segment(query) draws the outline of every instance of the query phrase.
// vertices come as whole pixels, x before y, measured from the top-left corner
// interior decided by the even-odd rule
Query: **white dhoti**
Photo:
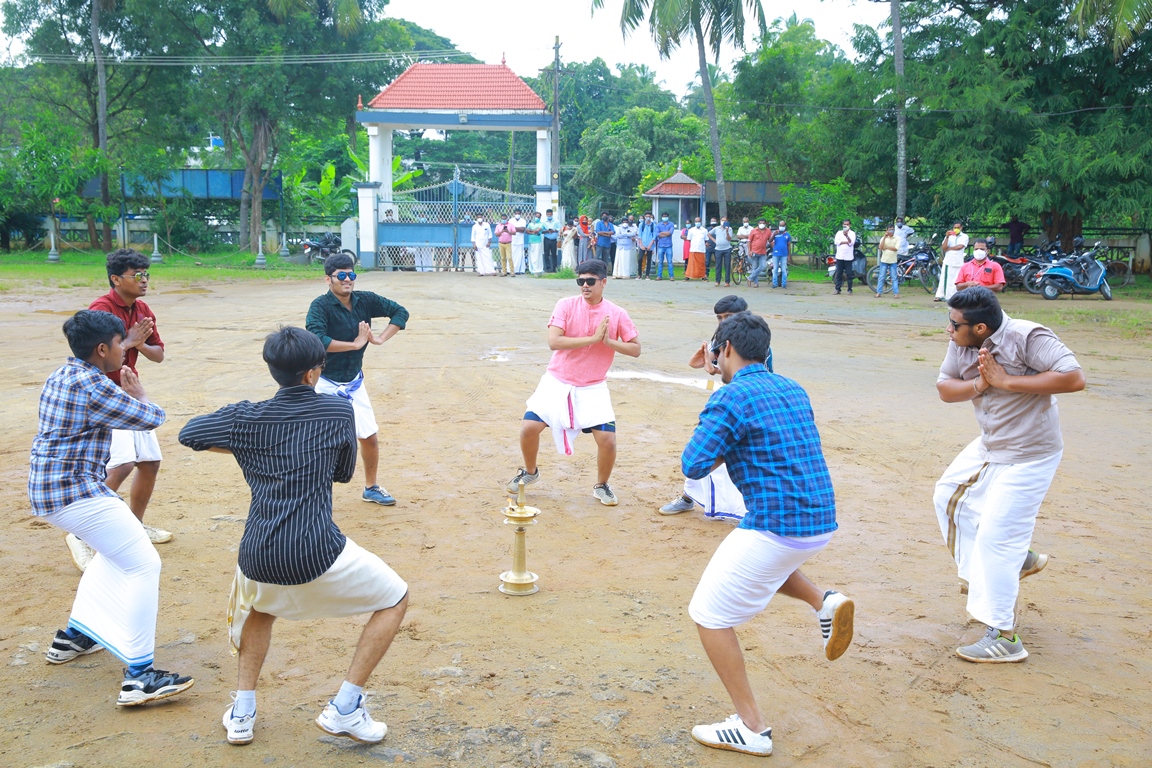
[[[957,264],[953,259],[953,263],[949,263],[949,257],[945,257],[941,270],[940,282],[935,293],[935,297],[946,301],[952,297],[957,291],[956,280],[963,265],[964,264],[962,254]]]
[[[942,534],[957,564],[959,577],[969,583],[967,610],[975,619],[990,627],[1011,631],[1015,625],[1014,609],[1019,589],[1019,572],[1025,561],[1031,543],[1038,511],[1062,457],[1062,451],[1040,460],[1013,464],[985,462],[980,455],[980,438],[976,438],[957,456],[936,484],[934,502]]]
[[[535,414],[551,428],[558,453],[572,456],[575,437],[582,430],[616,421],[606,381],[591,386],[579,387],[563,383],[546,371],[536,389],[526,403],[527,410]]]
[[[635,274],[636,268],[636,252],[632,249],[622,249],[618,247],[613,268],[613,277],[626,278],[631,277]]]
[[[118,497],[94,497],[78,501],[44,517],[47,521],[76,536],[97,552],[80,579],[68,625],[95,640],[126,666],[152,663],[154,654],[161,560],[144,529],[125,502]]]
[[[350,539],[346,539],[345,548],[325,573],[312,581],[297,585],[268,584],[248,579],[237,566],[229,601],[227,617],[230,644],[234,653],[239,650],[245,621],[253,610],[287,620],[305,620],[343,617],[375,612],[396,606],[408,591],[408,586],[394,571],[377,556],[361,548]]]
[[[722,464],[704,478],[697,480],[686,478],[684,485],[684,495],[704,507],[705,516],[716,517],[732,520],[741,520],[747,513],[742,495],[732,481],[728,473],[727,466]]]
[[[497,270],[492,256],[491,249],[489,246],[475,248],[475,266],[477,274],[482,275],[495,275]]]
[[[434,252],[432,247],[422,246],[416,248],[414,258],[416,271],[421,272],[429,272],[434,271]]]
[[[543,242],[535,242],[528,245],[528,270],[534,274],[544,274],[543,249]]]

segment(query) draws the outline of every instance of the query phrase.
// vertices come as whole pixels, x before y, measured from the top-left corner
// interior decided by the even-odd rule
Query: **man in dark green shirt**
[[[388,506],[395,504],[395,499],[377,483],[378,456],[378,428],[371,403],[365,388],[362,363],[367,343],[381,345],[405,327],[410,314],[405,308],[395,302],[371,292],[354,290],[356,277],[352,256],[338,252],[325,259],[325,273],[329,291],[312,302],[307,315],[306,328],[319,337],[327,352],[326,367],[316,386],[316,392],[336,395],[352,402],[365,475],[365,488],[363,500]],[[377,335],[372,332],[371,320],[377,317],[389,317],[389,325]]]

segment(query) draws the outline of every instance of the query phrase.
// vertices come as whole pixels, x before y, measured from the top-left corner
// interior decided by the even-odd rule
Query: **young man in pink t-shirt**
[[[579,295],[562,299],[556,304],[548,324],[549,346],[553,353],[550,363],[536,390],[528,400],[520,435],[524,465],[507,486],[509,492],[516,492],[521,481],[528,485],[540,479],[537,458],[541,434],[545,427],[551,427],[558,452],[571,456],[575,435],[581,432],[592,434],[597,444],[597,481],[592,494],[606,506],[615,506],[619,501],[607,483],[616,458],[615,417],[605,379],[616,352],[636,358],[642,352],[637,330],[624,309],[603,298],[608,269],[603,261],[592,259],[577,266],[577,283],[581,291]]]

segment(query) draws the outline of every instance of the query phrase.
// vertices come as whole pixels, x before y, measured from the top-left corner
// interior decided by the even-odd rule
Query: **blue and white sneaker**
[[[175,673],[151,668],[134,677],[126,668],[123,684],[116,703],[120,706],[136,706],[163,699],[176,695],[191,688],[195,683],[191,676],[181,676]]]
[[[254,737],[254,725],[256,717],[255,713],[241,717],[235,717],[233,713],[235,704],[228,707],[223,716],[222,723],[227,732],[227,740],[230,744],[243,745],[251,743]],[[232,692],[232,696],[235,701],[236,694]]]
[[[346,715],[340,712],[333,702],[330,700],[315,722],[320,729],[331,735],[349,738],[359,743],[374,744],[383,740],[387,732],[387,727],[385,723],[373,720],[367,710],[365,697],[361,696],[355,709]]]
[[[80,656],[97,652],[103,650],[103,646],[87,636],[82,634],[77,638],[73,639],[63,630],[58,630],[49,650],[45,654],[48,662],[54,664],[62,664],[71,661]]]
[[[379,485],[375,485],[365,489],[362,496],[362,500],[368,502],[388,506],[395,505],[396,501],[392,495]]]
[[[745,726],[737,713],[722,722],[709,725],[699,725],[692,728],[691,735],[694,740],[705,746],[759,756],[769,756],[772,752],[771,727],[760,733],[753,731]]]

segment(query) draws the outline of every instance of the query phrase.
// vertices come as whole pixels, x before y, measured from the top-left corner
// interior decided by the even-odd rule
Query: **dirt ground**
[[[730,525],[692,513],[663,518],[655,510],[680,490],[679,454],[709,393],[687,385],[633,379],[610,381],[619,425],[619,457],[612,483],[622,502],[610,509],[592,499],[595,445],[585,436],[567,460],[543,441],[541,481],[528,497],[543,513],[528,534],[529,567],[539,574],[540,593],[516,599],[497,592],[499,573],[510,566],[511,531],[502,522],[503,486],[520,462],[516,435],[524,404],[547,363],[545,323],[555,300],[576,290],[568,281],[488,278],[451,274],[365,274],[357,286],[395,298],[413,313],[409,329],[366,355],[366,373],[381,427],[382,482],[400,501],[390,510],[359,502],[359,478],[335,489],[336,521],[349,536],[390,563],[411,584],[411,606],[400,636],[370,682],[373,713],[390,727],[384,745],[365,747],[321,734],[312,721],[342,680],[362,619],[278,623],[260,685],[256,741],[243,749],[228,745],[219,721],[236,679],[225,631],[226,602],[249,496],[231,457],[186,451],[175,438],[187,419],[236,400],[269,398],[275,388],[260,359],[261,338],[278,324],[299,324],[323,281],[165,285],[162,267],[149,298],[168,348],[166,363],[139,366],[150,397],[168,411],[159,434],[165,459],[147,519],[176,533],[160,550],[164,562],[156,663],[196,676],[195,689],[166,703],[122,711],[113,706],[122,667],[106,652],[57,668],[42,659],[55,629],[65,624],[78,577],[59,530],[27,514],[27,460],[41,382],[68,354],[59,323],[96,294],[75,290],[3,294],[0,315],[7,343],[0,386],[0,485],[3,606],[0,610],[0,764],[7,766],[245,765],[304,766],[413,762],[431,766],[707,766],[751,764],[755,758],[702,748],[689,738],[692,725],[724,719],[733,710],[703,653],[686,608],[700,573]],[[983,629],[969,622],[930,502],[934,479],[977,430],[970,406],[941,404],[932,385],[946,346],[945,311],[922,292],[909,290],[901,301],[833,295],[826,285],[797,285],[787,291],[739,289],[773,327],[776,370],[799,381],[811,395],[837,493],[840,532],[804,570],[822,587],[840,589],[857,600],[856,640],[840,661],[826,662],[812,610],[782,597],[740,631],[754,687],[775,736],[774,766],[1140,766],[1152,763],[1148,479],[1152,439],[1152,344],[1104,324],[1058,329],[1087,370],[1088,391],[1060,398],[1067,451],[1036,528],[1036,546],[1053,557],[1047,570],[1023,583],[1019,630],[1032,656],[1022,665],[972,665],[953,653]],[[628,309],[640,330],[642,357],[617,359],[615,369],[701,379],[685,362],[715,325],[709,307],[723,291],[708,285],[610,281],[606,295]],[[1044,305],[1040,298],[1012,293],[1004,304],[1017,317]]]

